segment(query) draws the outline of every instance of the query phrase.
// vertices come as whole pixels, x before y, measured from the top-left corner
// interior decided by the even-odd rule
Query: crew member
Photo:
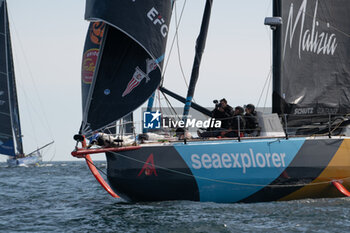
[[[109,134],[98,132],[93,135],[88,146],[86,147],[88,148],[93,147],[91,146],[95,145],[103,147],[116,147],[120,145],[115,141],[117,141],[119,140]]]
[[[232,116],[229,130],[222,132],[221,135],[225,137],[236,137],[241,136],[241,133],[244,132],[245,126],[244,113],[244,109],[240,106],[236,106],[235,109],[233,117]]]
[[[257,113],[255,110],[255,106],[252,104],[248,104],[244,106],[245,108],[245,113],[244,117],[246,125],[245,126],[245,133],[248,135],[253,136],[257,136],[258,134],[259,125],[258,122],[257,117]]]
[[[217,100],[212,101],[215,103],[215,108],[212,112],[212,118],[216,120],[220,120],[221,122],[221,127],[219,128],[209,128],[204,132],[197,131],[198,136],[206,138],[211,137],[217,137],[221,135],[221,133],[231,128],[230,127],[230,126],[232,118],[234,114],[233,108],[229,105],[228,106],[227,101],[224,97],[219,103]]]
[[[216,119],[217,120],[221,120],[221,128],[225,129],[229,129],[230,127],[230,125],[231,119],[234,114],[233,108],[229,105],[228,106],[227,101],[224,97],[223,99],[221,99],[219,103],[218,103],[214,101],[214,103],[216,103],[215,109],[212,112],[212,117]]]

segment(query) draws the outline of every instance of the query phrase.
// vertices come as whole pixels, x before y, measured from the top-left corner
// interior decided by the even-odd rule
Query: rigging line
[[[187,88],[187,90],[189,86],[185,75],[184,72],[182,65],[181,58],[180,48],[179,43],[179,37],[177,32],[176,37],[177,46],[178,58],[179,64],[182,76],[184,80],[185,84]],[[184,5],[186,2],[186,0],[185,0]],[[176,12],[176,7],[175,10]],[[176,13],[175,16],[176,18]]]
[[[267,4],[267,8],[265,14],[265,15],[269,15],[269,12],[271,12],[271,7],[273,3],[273,0],[267,0],[271,3]]]
[[[103,170],[98,167],[92,162],[88,159],[85,159],[86,161],[92,165],[103,174],[106,176],[108,175],[103,171]]]
[[[182,18],[184,10],[187,0],[185,0],[185,1],[182,8],[181,14],[179,20],[179,22],[175,22],[176,26],[175,34],[173,38],[172,43],[170,47],[169,54],[165,65],[163,71],[162,75],[162,79],[163,79],[169,62],[173,47],[175,42],[176,36],[178,32],[178,29],[180,25]],[[175,10],[176,8],[176,0],[175,2]],[[176,18],[177,20],[177,17]]]
[[[54,151],[52,156],[51,159],[47,162],[52,162],[52,161],[56,155],[57,149],[56,151],[56,147],[54,147]]]
[[[160,97],[160,91],[158,88],[157,90],[158,102],[160,111],[162,112],[163,110],[162,109]]]
[[[116,122],[120,120],[116,120],[112,121],[113,122],[107,124],[107,125],[101,127],[93,130],[89,127],[86,128],[84,132],[84,133],[86,136],[87,137],[91,137],[94,133],[95,132],[104,131],[108,128],[114,127],[114,125],[118,123]]]
[[[176,117],[178,117],[178,120],[180,120],[180,118],[177,113],[175,109],[174,108],[165,94],[165,93],[162,92],[163,95],[165,99],[168,106],[170,105],[170,107],[173,111],[174,112]]]
[[[270,69],[268,74],[265,80],[265,82],[262,90],[258,101],[257,106],[259,106],[262,96],[263,95],[267,84],[270,79],[271,73],[271,69]]]
[[[272,73],[272,58],[273,60],[272,55],[272,41],[271,37],[270,28],[268,27],[266,27],[266,31],[268,35],[269,40],[270,54],[270,67],[267,77],[266,77],[264,85],[258,100],[258,102],[256,106],[258,107],[260,103],[262,96],[263,95],[267,84],[270,79],[270,77]],[[265,101],[266,103],[266,100]]]
[[[272,87],[272,84],[270,80],[271,80],[272,76],[270,75],[269,79],[267,80],[269,80],[268,84],[267,88],[268,87],[265,98],[265,100],[263,108],[267,107],[266,106],[266,103],[267,101],[270,88],[271,85]]]
[[[28,117],[27,116],[29,123],[30,121],[30,127],[31,131],[26,132],[26,134],[33,138],[34,142],[37,146],[39,145],[38,140],[36,129],[34,126],[35,125],[33,119],[34,118],[33,113],[34,111],[38,116],[39,114],[40,113],[36,112],[35,105],[28,96],[28,94],[22,85],[17,85],[17,86],[24,97],[25,97],[24,100],[26,106],[30,106],[30,109],[33,111],[28,110],[28,108],[19,108],[22,109],[22,114],[24,110],[27,113]],[[21,69],[19,69],[20,73],[19,77],[16,78],[23,77],[23,73],[21,71]],[[14,53],[13,56],[15,56],[17,61],[17,53]],[[31,132],[31,134],[28,133]]]
[[[167,168],[144,161],[129,157],[119,153],[111,151],[110,153],[111,153],[124,158],[130,160],[147,165],[153,166],[160,169],[171,172],[186,176],[192,177],[196,179],[200,179],[214,182],[228,184],[245,186],[262,187],[268,187],[273,188],[280,187],[278,188],[287,187],[294,187],[313,186],[325,184],[328,184],[333,181],[326,181],[310,183],[304,183],[289,185],[271,185],[256,184],[244,183],[227,181],[215,179],[199,176],[197,176],[190,174]],[[350,177],[345,177],[341,179],[336,179],[339,180],[345,180],[350,179]]]
[[[174,117],[172,118],[174,119],[181,120],[181,119],[178,114],[170,103],[166,101],[166,103],[168,107],[170,110],[170,111]]]
[[[164,114],[168,116],[171,116],[169,115],[174,113],[170,110],[169,111],[167,110],[170,109],[169,104],[165,101],[168,108],[168,109],[165,109],[163,108],[161,112],[162,112],[162,117],[164,117]]]
[[[258,102],[256,106],[258,107],[260,103],[261,99],[266,87],[267,84],[268,86],[268,90],[267,88],[266,94],[264,106],[263,108],[265,108],[270,85],[269,83],[272,77],[273,57],[272,54],[272,39],[271,35],[270,30],[267,26],[266,28],[266,32],[268,33],[269,42],[270,52],[270,68],[264,84],[264,86],[261,92]],[[267,10],[269,10],[270,7],[269,6]],[[271,6],[272,4],[272,0],[271,1]]]
[[[111,127],[110,129],[109,127],[105,129],[108,133],[108,134],[112,134]],[[117,128],[117,125],[116,126]],[[116,133],[117,133],[117,132],[116,131]]]
[[[38,89],[35,82],[29,65],[28,60],[20,39],[19,34],[17,31],[14,23],[11,24],[11,25],[14,30],[15,33],[20,46],[19,46],[22,52],[24,60],[28,70],[29,76],[31,78],[34,89],[40,105],[43,107],[44,106],[38,93]],[[53,138],[53,134],[48,122],[47,117],[45,113],[41,107],[41,112],[44,117],[44,120],[47,128],[51,137],[51,139]],[[12,23],[14,21],[11,14],[9,14]],[[40,118],[40,114],[38,114],[39,116]]]

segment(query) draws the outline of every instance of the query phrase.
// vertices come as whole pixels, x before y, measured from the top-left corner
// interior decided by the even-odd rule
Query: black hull
[[[187,145],[171,145],[145,146],[138,150],[117,153],[111,152],[106,153],[108,166],[107,170],[108,180],[113,190],[125,200],[136,202],[145,201],[187,200],[194,201],[206,201],[230,203],[237,202],[256,202],[299,199],[304,198],[316,198],[339,197],[345,196],[332,185],[332,180],[342,180],[344,186],[349,189],[350,163],[350,139],[323,139],[319,140],[311,139],[298,139],[300,146],[296,149],[296,143],[292,139],[277,142],[277,147],[285,148],[286,154],[282,153],[282,160],[278,163],[270,158],[270,164],[265,163],[264,168],[258,153],[258,159],[251,163],[249,167],[243,168],[243,156],[241,163],[234,167],[233,161],[230,168],[215,168],[210,166],[210,155],[215,158],[214,154],[210,152],[213,148],[220,151],[220,147],[224,147],[224,151],[230,149],[234,151],[240,150],[241,142],[233,141],[228,145],[213,144],[195,145],[191,147]],[[263,144],[272,149],[270,142],[245,142],[252,153],[261,149]],[[209,156],[202,157],[202,163],[208,168],[198,168],[199,163],[193,159],[193,150],[199,153],[207,153]],[[228,165],[227,157],[225,162],[220,161]],[[188,157],[192,155],[192,163]],[[215,165],[214,158],[211,165]],[[289,148],[295,148],[294,152]]]
[[[155,201],[178,200],[184,200],[199,201],[199,195],[196,181],[187,165],[185,163],[180,156],[176,156],[177,154],[174,148],[161,148],[156,152],[162,154],[161,158],[156,164],[161,167],[165,167],[169,169],[153,169],[152,163],[144,165],[148,157],[154,152],[154,148],[149,148],[142,148],[142,154],[132,152],[123,152],[123,156],[115,153],[106,153],[108,165],[108,180],[114,190],[123,198],[130,201]],[[128,159],[130,155],[134,159],[132,160]],[[172,161],[171,166],[169,166],[169,161]]]

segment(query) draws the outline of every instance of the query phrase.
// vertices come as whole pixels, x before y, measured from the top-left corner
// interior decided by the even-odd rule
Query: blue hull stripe
[[[191,170],[192,174],[195,176],[200,194],[200,201],[229,202],[236,202],[248,197],[272,182],[279,177],[295,157],[297,153],[305,141],[305,138],[293,138],[288,140],[284,139],[260,139],[244,140],[240,142],[233,140],[198,142],[190,142],[186,144],[178,143],[173,145]]]

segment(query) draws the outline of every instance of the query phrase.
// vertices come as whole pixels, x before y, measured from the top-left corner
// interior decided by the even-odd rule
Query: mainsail
[[[21,131],[19,115],[17,95],[13,62],[11,42],[8,18],[6,0],[0,0],[0,154],[14,156],[18,153],[23,155],[23,148],[21,136]]]
[[[350,113],[350,19],[349,15],[350,9],[350,1],[346,0],[337,0],[333,1],[321,0],[274,0],[275,6],[274,15],[283,17],[283,26],[277,29],[278,41],[277,46],[279,63],[275,64],[277,71],[274,78],[280,78],[274,88],[274,112],[298,115],[313,115],[342,114]]]
[[[99,52],[95,70],[92,80],[91,87],[82,87],[89,92],[83,91],[83,105],[84,111],[83,118],[82,133],[90,132],[108,125],[133,111],[147,100],[158,86],[161,80],[161,71],[164,55],[169,24],[171,16],[172,1],[131,1],[87,0],[85,18],[94,22],[104,22],[105,26]]]

